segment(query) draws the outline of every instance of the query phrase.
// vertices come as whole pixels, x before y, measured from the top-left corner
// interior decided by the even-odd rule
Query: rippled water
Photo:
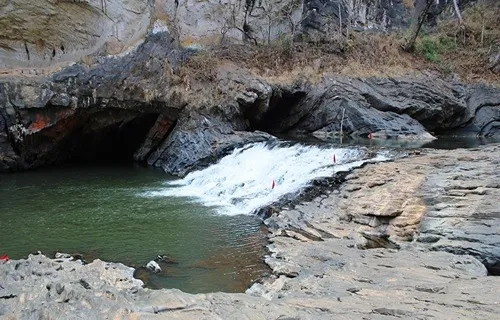
[[[162,171],[129,165],[111,166],[70,166],[45,169],[22,173],[0,175],[0,255],[4,253],[15,259],[25,257],[32,252],[41,251],[50,255],[56,251],[83,254],[87,259],[98,258],[108,261],[117,261],[135,267],[143,265],[158,255],[166,254],[176,262],[164,266],[164,272],[157,274],[142,274],[148,286],[155,288],[177,288],[189,292],[211,292],[215,291],[242,292],[255,280],[261,277],[268,270],[261,260],[266,242],[266,234],[259,219],[252,216],[228,216],[217,214],[214,209],[179,197],[146,198],[140,195],[149,190],[163,188],[167,176]]]

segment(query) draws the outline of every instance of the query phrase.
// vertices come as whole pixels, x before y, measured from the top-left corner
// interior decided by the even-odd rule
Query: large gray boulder
[[[458,134],[467,135],[474,135],[487,137],[500,136],[500,90],[497,88],[487,86],[483,84],[470,86],[467,101],[467,117],[469,120],[456,130]]]
[[[172,132],[154,152],[147,158],[147,164],[163,168],[165,172],[176,175],[182,176],[194,169],[198,169],[207,166],[236,148],[254,142],[259,142],[266,141],[273,138],[272,136],[263,132],[251,132],[234,130],[230,122],[222,120],[212,115],[205,116],[201,113],[190,112],[181,116],[176,126]]]
[[[120,58],[106,58],[90,66],[82,63],[73,65],[47,77],[9,77],[0,79],[0,171],[11,171],[30,168],[67,160],[82,155],[89,158],[100,149],[105,150],[104,144],[113,145],[124,143],[133,146],[142,143],[133,139],[143,139],[159,114],[163,114],[173,121],[177,118],[181,109],[185,106],[185,102],[177,100],[175,89],[165,90],[174,82],[171,68],[176,68],[186,52],[178,48],[168,33],[149,34],[148,40],[132,53]],[[109,141],[113,132],[119,133],[124,141]],[[138,135],[130,135],[127,128],[138,131]]]
[[[291,130],[306,132],[339,133],[343,116],[343,133],[358,136],[366,136],[370,133],[377,133],[379,137],[400,138],[427,139],[431,137],[426,131],[445,130],[463,122],[467,109],[465,101],[460,95],[455,88],[438,79],[402,78],[398,79],[370,78],[366,79],[338,77],[325,77],[318,85],[301,90],[308,93],[301,95],[299,90],[293,88],[288,90],[288,97],[296,95],[296,100],[292,103],[275,105],[271,115],[274,121],[273,127],[269,126],[268,130],[285,131]]]

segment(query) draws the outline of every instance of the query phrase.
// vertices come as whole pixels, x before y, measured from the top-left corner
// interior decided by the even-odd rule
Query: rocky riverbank
[[[79,318],[152,319],[391,319],[395,317],[417,319],[452,319],[493,318],[500,312],[500,278],[491,275],[498,274],[500,206],[496,200],[500,198],[499,175],[500,144],[473,149],[459,149],[451,151],[423,150],[406,158],[384,163],[369,164],[350,173],[340,187],[305,203],[275,213],[264,221],[269,228],[270,254],[265,260],[274,272],[271,277],[253,285],[244,295],[219,293],[190,295],[176,290],[144,290],[138,281],[132,278],[132,270],[119,264],[96,261],[86,265],[66,258],[50,259],[42,255],[34,255],[25,260],[13,261],[0,265],[0,317],[7,319],[47,318],[56,319]]]

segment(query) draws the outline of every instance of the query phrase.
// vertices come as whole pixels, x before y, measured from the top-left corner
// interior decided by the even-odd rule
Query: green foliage
[[[288,35],[282,35],[279,39],[278,43],[279,47],[279,50],[282,57],[290,58],[293,56],[294,52],[294,43],[292,38]]]
[[[439,62],[440,59],[438,51],[439,49],[437,43],[433,41],[429,38],[425,38],[421,41],[423,42],[417,46],[417,51],[423,55],[428,61],[435,62]]]
[[[436,63],[441,61],[441,56],[439,56],[449,50],[456,48],[456,44],[452,38],[445,36],[436,37],[426,36],[421,39],[423,40],[418,42],[416,48],[418,53],[424,56],[424,58],[431,62],[436,62]]]

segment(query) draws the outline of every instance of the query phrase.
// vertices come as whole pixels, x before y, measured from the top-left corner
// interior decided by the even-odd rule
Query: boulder
[[[153,260],[151,260],[146,264],[146,268],[147,268],[152,271],[156,273],[163,271],[157,262]]]
[[[198,169],[207,166],[236,148],[252,142],[262,142],[273,138],[272,136],[263,132],[255,132],[237,131],[233,130],[231,124],[216,117],[212,117],[192,112],[181,116],[172,132],[154,152],[147,159],[148,164],[157,167],[161,167],[168,173],[181,176],[186,174],[194,169]]]
[[[500,136],[500,89],[482,84],[478,84],[469,86],[467,101],[467,122],[455,130],[455,134],[464,135],[472,135],[484,137]]]

